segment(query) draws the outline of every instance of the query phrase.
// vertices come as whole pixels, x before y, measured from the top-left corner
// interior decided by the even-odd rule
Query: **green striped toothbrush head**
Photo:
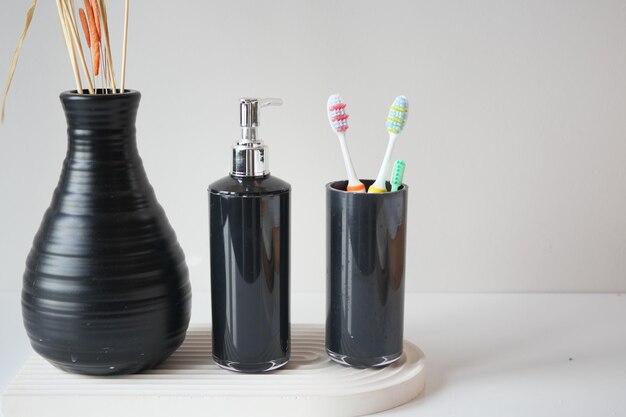
[[[391,191],[398,191],[399,187],[402,185],[405,167],[406,165],[404,161],[400,160],[396,160],[394,164],[390,181],[391,187]]]
[[[389,133],[399,135],[404,127],[407,118],[408,112],[408,99],[404,96],[397,96],[394,101],[390,108],[387,120],[386,126]]]

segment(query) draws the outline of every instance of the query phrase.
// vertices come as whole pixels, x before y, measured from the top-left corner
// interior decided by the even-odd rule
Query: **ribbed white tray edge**
[[[9,385],[2,397],[2,410],[5,417],[38,417],[42,416],[85,417],[134,417],[147,416],[154,417],[179,415],[187,417],[228,416],[294,416],[357,416],[383,411],[403,404],[415,398],[423,391],[425,380],[425,359],[421,349],[405,340],[403,356],[395,363],[380,369],[354,369],[334,363],[326,356],[323,326],[307,324],[293,324],[292,329],[292,350],[290,363],[282,369],[266,374],[239,374],[220,369],[212,362],[210,326],[192,326],[182,347],[157,369],[134,375],[111,377],[93,377],[69,374],[59,370],[34,353]]]

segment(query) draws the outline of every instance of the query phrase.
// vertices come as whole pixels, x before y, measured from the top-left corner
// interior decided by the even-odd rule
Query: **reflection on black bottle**
[[[275,177],[248,179],[239,179],[228,176],[210,186],[211,272],[213,327],[213,356],[218,365],[233,370],[248,372],[257,372],[275,369],[285,364],[289,357],[289,241],[290,185]]]

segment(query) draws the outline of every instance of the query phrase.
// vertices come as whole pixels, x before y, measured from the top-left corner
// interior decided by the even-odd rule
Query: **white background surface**
[[[408,162],[406,181],[410,186],[407,280],[408,291],[626,291],[626,1],[486,1],[308,1],[304,0],[207,2],[198,0],[185,2],[132,1],[127,86],[143,91],[138,123],[139,147],[152,183],[187,254],[194,291],[209,289],[207,184],[228,172],[231,145],[238,136],[238,97],[248,95],[283,97],[285,107],[267,109],[262,115],[262,136],[270,146],[272,172],[293,184],[292,277],[294,291],[324,291],[324,183],[345,176],[337,142],[327,123],[325,105],[328,94],[341,92],[352,115],[348,140],[358,173],[363,177],[375,176],[386,145],[385,116],[394,97],[402,93],[410,99],[411,112],[405,133],[399,139],[395,154]],[[66,147],[64,118],[57,93],[74,87],[53,1],[40,1],[22,56],[9,100],[6,125],[0,129],[0,288],[19,290],[26,256],[57,181]],[[0,5],[0,76],[4,81],[29,1],[10,0]],[[112,36],[119,64],[121,1],[109,1]]]
[[[380,415],[414,417],[472,416],[545,417],[561,416],[574,417],[609,417],[626,415],[626,354],[626,336],[623,319],[626,315],[626,299],[624,295],[582,294],[412,294],[407,297],[405,337],[419,346],[427,354],[426,392],[416,400]],[[0,358],[0,392],[20,368],[30,351],[21,323],[17,320],[6,320],[2,326],[2,354]],[[296,293],[292,299],[292,323],[324,323],[324,293]],[[207,324],[210,320],[210,296],[206,293],[197,292],[194,296],[192,322]],[[19,294],[15,292],[0,292],[0,316],[5,317],[19,317]]]

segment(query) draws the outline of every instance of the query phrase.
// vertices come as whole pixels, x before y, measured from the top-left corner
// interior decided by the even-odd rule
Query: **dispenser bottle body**
[[[275,369],[288,362],[290,350],[289,294],[290,274],[290,184],[270,175],[264,177],[242,178],[228,176],[210,185],[209,190],[212,314],[213,322],[213,358],[219,366],[232,370],[246,372],[260,372]]]

